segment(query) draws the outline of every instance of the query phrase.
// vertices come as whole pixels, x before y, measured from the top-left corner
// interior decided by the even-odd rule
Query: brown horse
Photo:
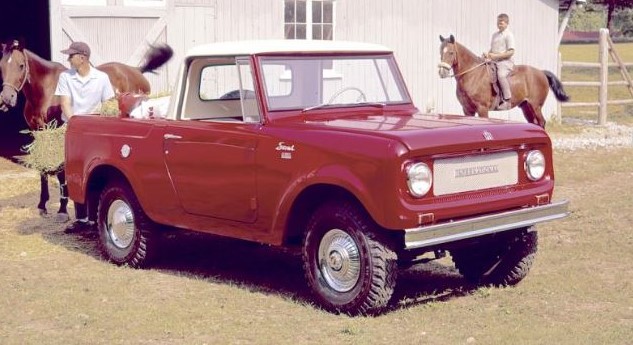
[[[42,129],[45,125],[55,120],[57,124],[62,124],[61,111],[58,98],[54,94],[60,73],[68,69],[59,63],[45,60],[22,46],[17,40],[7,44],[2,44],[2,57],[0,61],[0,71],[2,75],[3,87],[0,96],[0,110],[5,110],[16,105],[19,92],[23,92],[25,97],[24,116],[28,126],[32,130]],[[168,45],[150,46],[144,65],[138,68],[115,62],[107,63],[96,67],[108,75],[117,95],[129,93],[141,93],[148,94],[151,86],[142,73],[154,71],[170,59],[173,53],[172,49]],[[63,167],[58,171],[41,173],[41,186],[40,201],[38,205],[41,214],[47,214],[46,203],[49,198],[47,174],[56,174],[60,184],[61,201],[58,213],[60,220],[68,220],[66,207],[68,202],[64,171]]]
[[[478,113],[480,117],[488,117],[488,112],[496,109],[500,100],[495,86],[496,80],[495,72],[490,70],[490,62],[476,55],[455,40],[453,35],[446,39],[440,35],[441,44],[440,49],[441,62],[438,67],[441,78],[455,77],[457,82],[457,97],[462,106],[465,115],[472,116]],[[509,77],[512,92],[511,103],[512,107],[520,106],[527,122],[536,124],[544,128],[546,122],[542,113],[542,108],[550,88],[558,100],[564,102],[570,100],[559,79],[551,72],[524,65],[516,65]],[[453,75],[449,74],[452,68]]]
[[[0,65],[3,81],[3,86],[0,96],[0,100],[6,111],[6,106],[13,107],[17,104],[17,95],[21,90],[26,98],[24,113],[25,119],[30,129],[35,130],[41,128],[52,120],[59,116],[58,99],[54,95],[55,90],[60,73],[68,69],[62,64],[45,60],[22,46],[18,41],[14,41],[10,44],[3,44]],[[142,73],[150,72],[166,63],[173,53],[168,45],[163,46],[152,46],[148,52],[144,65],[138,68],[115,62],[106,63],[96,67],[108,75],[116,94],[131,93],[142,93],[147,94],[151,91],[149,83]]]

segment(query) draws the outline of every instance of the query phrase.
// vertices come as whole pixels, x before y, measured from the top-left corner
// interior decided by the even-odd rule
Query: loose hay
[[[114,117],[119,115],[120,114],[118,101],[117,99],[111,99],[102,103],[100,111],[99,110],[100,115],[105,116]]]
[[[27,167],[45,173],[52,173],[58,170],[64,164],[64,144],[66,129],[66,125],[57,126],[56,122],[46,125],[43,129],[34,131],[27,131],[34,139],[32,143],[21,148],[27,155],[20,157],[21,162]]]

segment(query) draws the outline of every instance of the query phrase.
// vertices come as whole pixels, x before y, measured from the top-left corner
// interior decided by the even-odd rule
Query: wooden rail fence
[[[613,43],[609,35],[608,29],[600,29],[599,42],[599,62],[595,63],[562,61],[559,57],[558,74],[560,77],[562,67],[579,67],[600,68],[600,81],[563,81],[563,86],[595,87],[599,87],[599,102],[577,102],[559,103],[557,112],[562,119],[562,107],[598,107],[598,125],[605,125],[607,118],[607,105],[611,105],[633,104],[633,82],[626,68],[633,66],[633,63],[623,63],[616,51]],[[632,99],[608,100],[608,86],[626,85]],[[624,80],[618,81],[608,81],[608,75],[609,67],[615,67],[619,68],[621,74]],[[609,63],[609,54],[614,62]]]

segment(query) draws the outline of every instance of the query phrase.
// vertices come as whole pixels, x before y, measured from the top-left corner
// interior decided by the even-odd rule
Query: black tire
[[[134,268],[146,267],[153,257],[156,250],[156,244],[154,230],[155,225],[145,214],[130,186],[122,181],[107,185],[102,192],[99,199],[97,220],[101,251],[108,260],[118,265],[127,265]]]
[[[505,234],[499,238],[473,246],[458,249],[451,252],[455,266],[466,279],[477,284],[500,286],[511,286],[517,284],[526,277],[536,256],[538,239],[537,232],[525,229],[516,234]]]
[[[354,315],[376,313],[388,305],[394,290],[397,272],[397,255],[386,242],[378,239],[378,226],[358,207],[352,202],[332,202],[320,207],[311,217],[307,226],[302,255],[306,278],[317,302],[326,310]]]

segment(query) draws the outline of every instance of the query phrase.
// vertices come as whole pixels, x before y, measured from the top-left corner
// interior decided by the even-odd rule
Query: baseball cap
[[[71,44],[68,49],[62,50],[61,53],[69,55],[76,54],[81,54],[87,56],[85,57],[90,57],[90,49],[89,47],[86,43],[78,41],[71,43]]]

